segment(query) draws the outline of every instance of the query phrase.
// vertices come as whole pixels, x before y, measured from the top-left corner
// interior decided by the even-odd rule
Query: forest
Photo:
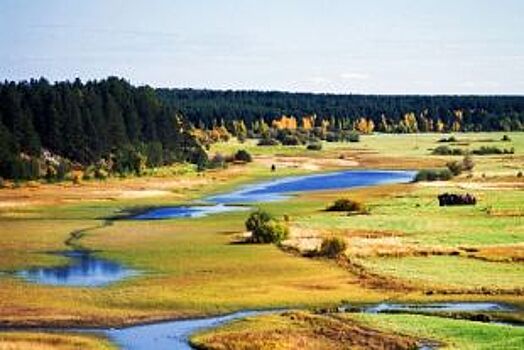
[[[434,96],[412,95],[343,95],[281,92],[196,90],[190,89],[158,89],[157,94],[161,99],[181,112],[191,122],[200,128],[211,128],[217,125],[227,125],[242,120],[250,131],[260,119],[270,124],[284,116],[294,117],[300,120],[305,117],[314,117],[316,127],[328,122],[332,129],[365,129],[360,131],[369,131],[369,125],[365,126],[363,122],[374,125],[370,128],[375,131],[402,133],[434,131],[438,132],[457,131],[515,131],[524,130],[524,96]]]
[[[147,87],[134,87],[122,79],[112,77],[104,80],[83,83],[78,79],[72,82],[61,82],[50,84],[46,79],[0,83],[0,177],[14,179],[35,179],[44,177],[50,180],[60,180],[77,167],[92,166],[95,176],[104,177],[113,173],[139,172],[146,167],[162,165],[182,161],[197,163],[208,158],[192,134],[187,123],[176,110],[158,99],[154,89]]]
[[[148,168],[180,162],[195,163],[201,168],[209,165],[205,149],[216,141],[227,141],[232,135],[242,140],[249,137],[260,139],[259,145],[283,144],[288,145],[309,144],[310,149],[321,148],[320,140],[358,142],[358,135],[376,132],[395,133],[480,131],[524,131],[524,96],[415,96],[341,95],[275,92],[194,90],[190,89],[157,89],[147,86],[135,87],[124,79],[110,77],[104,80],[83,82],[79,80],[51,83],[44,79],[16,82],[6,81],[0,84],[0,179],[35,179],[62,180],[75,169],[88,170],[92,177],[104,178],[113,174],[141,173]]]

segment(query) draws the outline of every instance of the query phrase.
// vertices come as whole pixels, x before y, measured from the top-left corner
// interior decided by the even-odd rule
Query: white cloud
[[[308,78],[307,81],[316,84],[327,84],[331,82],[330,80],[324,77],[319,76],[315,76],[315,77]]]
[[[343,79],[350,80],[367,80],[369,77],[370,76],[364,73],[354,72],[346,72],[348,73],[343,73],[339,76]]]

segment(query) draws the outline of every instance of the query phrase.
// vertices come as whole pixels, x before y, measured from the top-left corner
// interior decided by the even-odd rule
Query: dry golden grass
[[[311,350],[322,349],[331,350],[362,349],[378,350],[387,349],[394,350],[411,349],[417,346],[415,338],[377,331],[360,325],[348,319],[341,319],[331,315],[316,315],[305,312],[286,312],[281,314],[254,317],[232,323],[215,330],[205,331],[192,337],[191,341],[193,345],[199,349],[214,350],[245,350],[252,349],[267,350],[272,349],[285,350],[298,349]]]
[[[107,341],[93,336],[78,335],[72,334],[61,334],[39,333],[33,332],[29,333],[25,332],[13,332],[11,333],[0,333],[0,350],[86,350],[112,350],[117,348]]]

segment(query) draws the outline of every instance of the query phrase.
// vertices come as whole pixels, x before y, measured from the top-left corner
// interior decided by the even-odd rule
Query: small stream
[[[406,313],[421,312],[425,313],[448,312],[510,312],[515,311],[514,307],[505,304],[486,302],[447,302],[445,303],[405,304],[387,303],[382,303],[365,307],[361,310],[366,313],[370,313],[374,314],[381,313]]]
[[[139,325],[126,328],[107,330],[103,333],[123,350],[148,350],[152,349],[159,350],[170,350],[174,349],[181,350],[191,350],[192,348],[189,344],[189,337],[193,334],[201,330],[217,327],[237,319],[264,314],[272,311],[243,311],[235,313],[216,317],[163,322],[145,325]]]
[[[282,311],[281,309],[272,311],[243,311],[223,316],[186,320],[162,322],[153,324],[133,326],[128,328],[105,330],[105,335],[125,350],[144,350],[148,349],[163,350],[179,349],[184,350],[192,349],[189,344],[188,340],[191,335],[199,331],[216,327],[241,318]],[[513,307],[505,304],[484,302],[448,302],[444,303],[408,304],[393,303],[395,304],[384,303],[369,305],[359,308],[359,312],[376,314],[396,311],[404,313],[411,313],[424,312],[428,314],[442,312],[512,312],[517,310]],[[419,349],[434,349],[437,347],[429,343],[423,343]]]

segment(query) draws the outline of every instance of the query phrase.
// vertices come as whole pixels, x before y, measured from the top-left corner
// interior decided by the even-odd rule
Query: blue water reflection
[[[149,220],[154,219],[166,219],[186,217],[201,217],[206,215],[249,209],[245,207],[232,204],[241,204],[282,200],[287,198],[294,193],[326,190],[343,189],[393,183],[406,183],[412,181],[415,173],[410,171],[356,171],[352,170],[324,174],[301,176],[293,176],[246,186],[232,192],[208,197],[203,200],[210,205],[197,205],[156,208],[133,217],[133,219]]]
[[[69,258],[69,264],[53,267],[34,268],[18,271],[16,275],[28,281],[41,284],[61,286],[97,287],[106,285],[137,274],[134,270],[127,268],[116,262],[111,261],[96,257],[91,252],[79,250],[54,253],[55,254]]]

